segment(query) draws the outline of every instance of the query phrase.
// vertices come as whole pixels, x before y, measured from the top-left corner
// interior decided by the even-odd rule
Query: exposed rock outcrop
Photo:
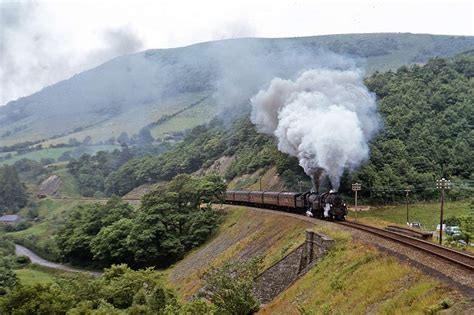
[[[39,196],[58,196],[59,192],[60,189],[62,185],[62,181],[59,176],[55,175],[52,175],[45,180],[41,183],[37,194]]]

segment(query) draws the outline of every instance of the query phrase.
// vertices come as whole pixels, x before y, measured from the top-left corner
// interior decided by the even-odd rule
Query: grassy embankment
[[[325,229],[316,229],[336,239],[336,247],[319,264],[296,282],[286,291],[261,310],[261,314],[400,314],[425,314],[449,307],[456,303],[460,303],[463,298],[457,293],[411,267],[400,263],[394,258],[381,253],[368,245],[352,241],[349,233]]]
[[[202,285],[201,276],[212,266],[216,267],[230,259],[242,258],[244,259],[264,254],[264,264],[266,268],[280,259],[303,242],[305,229],[312,225],[308,222],[302,221],[269,213],[263,213],[252,211],[242,207],[232,207],[214,237],[204,245],[190,253],[173,267],[166,271],[170,285],[177,290],[181,297],[188,298],[194,294]]]
[[[46,267],[33,264],[31,264],[24,267],[16,269],[15,272],[22,285],[31,285],[40,284],[57,283],[57,281],[66,280],[70,278],[83,277],[92,279],[94,277],[89,274],[78,274],[78,273],[61,270]]]
[[[361,314],[371,310],[377,313],[392,313],[397,314],[430,312],[447,307],[462,300],[460,296],[437,281],[367,245],[352,241],[350,233],[338,231],[336,227],[323,227],[315,226],[314,230],[333,237],[336,241],[336,247],[315,267],[275,300],[260,311],[265,314],[323,314],[327,313],[346,314]],[[256,212],[242,207],[233,207],[213,239],[191,253],[166,272],[170,284],[185,300],[198,291],[202,283],[201,276],[212,266],[218,266],[228,259],[247,258],[257,255],[265,255],[264,266],[268,267],[304,241],[304,229],[313,226],[309,222],[267,213]]]

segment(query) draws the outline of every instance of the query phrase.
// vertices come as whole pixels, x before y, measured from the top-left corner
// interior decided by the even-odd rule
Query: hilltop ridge
[[[170,120],[151,129],[155,137],[161,137],[165,134],[188,129],[212,119],[210,113],[219,113],[218,105],[244,106],[250,97],[274,76],[291,77],[306,67],[316,64],[324,64],[326,54],[336,54],[371,73],[396,68],[404,64],[424,63],[432,56],[451,56],[474,47],[474,37],[464,36],[444,36],[440,35],[387,33],[383,34],[355,34],[273,39],[255,38],[234,39],[201,43],[185,47],[166,49],[153,49],[113,59],[97,67],[45,88],[38,92],[11,102],[0,108],[0,143],[5,146],[20,142],[45,140],[44,145],[55,143],[66,143],[71,136],[81,140],[90,135],[94,142],[106,140],[123,132],[134,134],[144,127],[169,116]],[[189,106],[200,99],[204,100],[194,106]]]

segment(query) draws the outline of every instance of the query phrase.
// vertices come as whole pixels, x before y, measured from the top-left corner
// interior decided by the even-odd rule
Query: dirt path
[[[15,244],[15,254],[18,256],[25,256],[29,257],[32,263],[42,266],[46,267],[65,271],[70,272],[75,272],[88,273],[98,277],[102,273],[72,267],[65,265],[52,262],[46,260],[39,256],[35,253],[27,248],[17,244]]]

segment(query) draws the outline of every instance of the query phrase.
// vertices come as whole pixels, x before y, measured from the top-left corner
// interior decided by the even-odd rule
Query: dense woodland
[[[132,206],[116,197],[111,198],[105,205],[97,204],[79,206],[65,215],[55,234],[55,242],[61,260],[82,265],[94,265],[100,267],[109,266],[114,263],[126,263],[132,267],[155,266],[166,267],[182,258],[187,251],[200,245],[215,231],[219,222],[219,215],[212,207],[212,202],[219,202],[226,187],[221,177],[213,175],[197,178],[184,174],[176,177],[167,184],[157,188],[143,197],[140,209],[134,210]]]

